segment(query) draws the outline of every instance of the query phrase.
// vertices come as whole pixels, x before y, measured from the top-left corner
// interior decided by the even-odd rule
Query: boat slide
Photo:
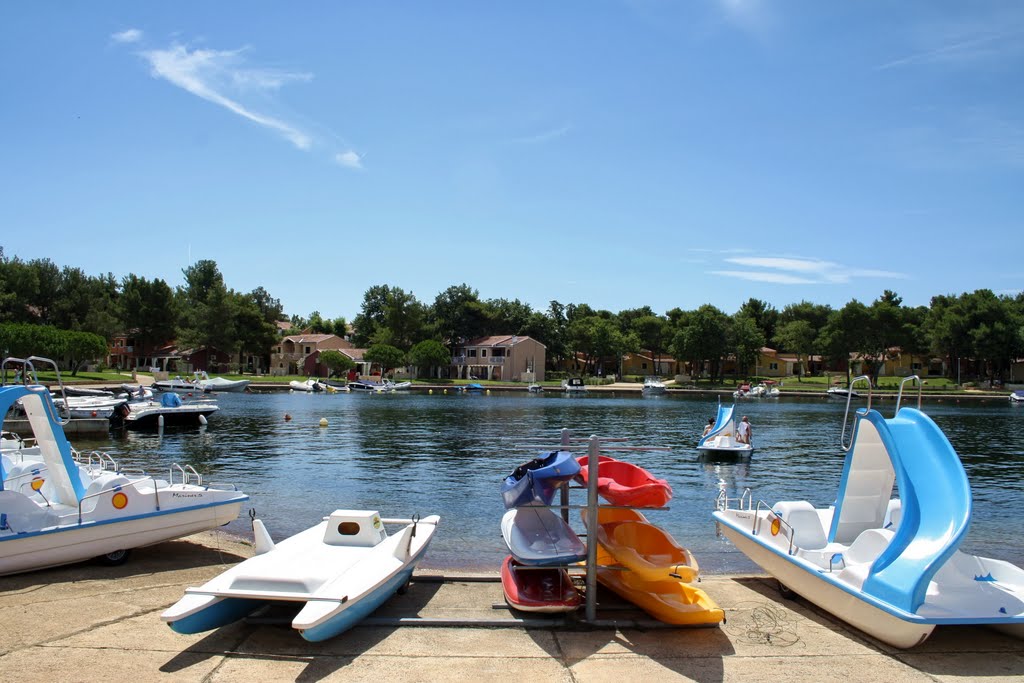
[[[750,444],[739,443],[736,439],[736,427],[735,404],[725,405],[719,403],[714,427],[709,433],[701,437],[697,445],[697,450],[701,453],[729,454],[737,456],[751,455],[753,448]]]
[[[939,427],[920,410],[904,407],[890,420],[871,408],[857,411],[855,428],[834,506],[818,509],[806,501],[788,501],[769,506],[745,494],[734,509],[722,494],[714,517],[722,531],[734,544],[791,590],[877,638],[897,647],[911,647],[926,639],[937,624],[990,624],[1024,637],[1024,570],[1004,561],[968,555],[958,549],[969,527],[972,503],[970,486],[959,457]],[[895,484],[900,498],[892,498]]]

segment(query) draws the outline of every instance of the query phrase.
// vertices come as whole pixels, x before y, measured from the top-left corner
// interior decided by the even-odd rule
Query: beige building
[[[306,359],[321,351],[330,349],[334,350],[351,349],[353,345],[346,340],[333,334],[302,334],[283,337],[271,354],[271,363],[270,374],[277,376],[301,374],[305,373]]]
[[[546,358],[546,347],[542,343],[527,336],[490,336],[471,340],[458,349],[458,354],[452,360],[455,379],[480,379],[525,382],[543,381]]]

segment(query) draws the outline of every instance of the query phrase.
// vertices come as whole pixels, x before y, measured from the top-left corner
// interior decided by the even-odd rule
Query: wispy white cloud
[[[511,142],[521,144],[537,144],[553,140],[564,136],[572,130],[572,126],[567,124],[560,127],[535,134],[513,139]]]
[[[984,59],[998,57],[1007,51],[1019,51],[1020,31],[1012,33],[996,33],[960,40],[920,51],[879,65],[875,70],[880,71],[908,66],[941,63],[945,64],[974,62]]]
[[[335,162],[346,167],[356,169],[362,169],[362,156],[351,150],[348,151],[337,153],[334,158]]]
[[[726,263],[747,267],[749,270],[715,270],[710,272],[716,275],[755,281],[782,284],[845,284],[854,279],[866,278],[905,279],[909,276],[899,272],[851,267],[827,260],[797,257],[770,257],[732,257],[724,259]]]
[[[762,272],[754,271],[738,271],[718,270],[716,271],[709,271],[711,274],[753,281],[774,283],[779,284],[816,284],[815,280],[800,277],[783,273]]]
[[[198,97],[223,107],[244,118],[279,133],[299,149],[308,150],[312,144],[311,136],[296,126],[278,118],[254,110],[226,93],[232,90],[272,90],[291,80],[309,80],[308,75],[245,68],[240,57],[242,50],[224,51],[205,49],[190,49],[185,46],[175,44],[168,48],[142,51],[140,55],[150,64],[153,76],[164,79]],[[277,74],[271,79],[270,73]]]
[[[120,32],[115,33],[110,36],[114,42],[126,44],[131,43],[135,43],[141,41],[143,37],[143,33],[140,29],[131,28]]]

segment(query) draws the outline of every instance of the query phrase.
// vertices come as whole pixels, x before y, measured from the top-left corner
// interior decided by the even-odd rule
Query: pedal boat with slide
[[[192,469],[177,468],[181,481],[121,471],[109,455],[77,463],[48,389],[38,384],[0,386],[0,415],[4,415],[19,400],[34,434],[34,447],[15,459],[14,452],[4,449],[0,464],[0,575],[100,558],[113,564],[124,560],[129,549],[149,545],[222,526],[235,519],[248,496],[230,486],[203,485],[201,477]],[[54,362],[33,356],[28,359],[6,358],[1,366],[5,375],[7,367],[19,365],[26,369],[25,376],[34,375],[33,362]]]
[[[967,534],[972,512],[971,488],[959,456],[937,423],[920,410],[920,379],[913,375],[901,382],[894,417],[886,419],[872,407],[870,389],[866,408],[856,410],[850,443],[845,439],[851,399],[849,395],[840,446],[847,452],[834,505],[820,509],[805,501],[784,501],[769,505],[755,501],[747,489],[737,502],[721,492],[714,518],[724,535],[752,560],[780,581],[780,587],[798,594],[869,635],[897,648],[909,648],[924,642],[938,625],[985,624],[1024,638],[1024,570],[1006,561],[970,555],[959,549]],[[905,382],[918,381],[918,408],[900,407]]]
[[[751,444],[738,441],[735,404],[729,405],[719,404],[713,430],[700,438],[697,445],[698,452],[702,455],[744,457],[749,457],[754,450]]]

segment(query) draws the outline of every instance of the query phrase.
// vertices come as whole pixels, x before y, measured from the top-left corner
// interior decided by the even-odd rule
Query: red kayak
[[[533,568],[520,565],[509,555],[504,561],[501,570],[502,587],[506,601],[510,606],[518,610],[533,612],[562,612],[576,610],[581,603],[581,596],[574,586],[568,573],[564,569],[550,568]]]
[[[598,462],[598,493],[613,505],[636,507],[664,507],[672,497],[672,489],[666,480],[656,478],[646,470],[630,463],[601,455]],[[585,456],[577,459],[581,467],[579,477],[586,486],[588,479],[588,458]]]

